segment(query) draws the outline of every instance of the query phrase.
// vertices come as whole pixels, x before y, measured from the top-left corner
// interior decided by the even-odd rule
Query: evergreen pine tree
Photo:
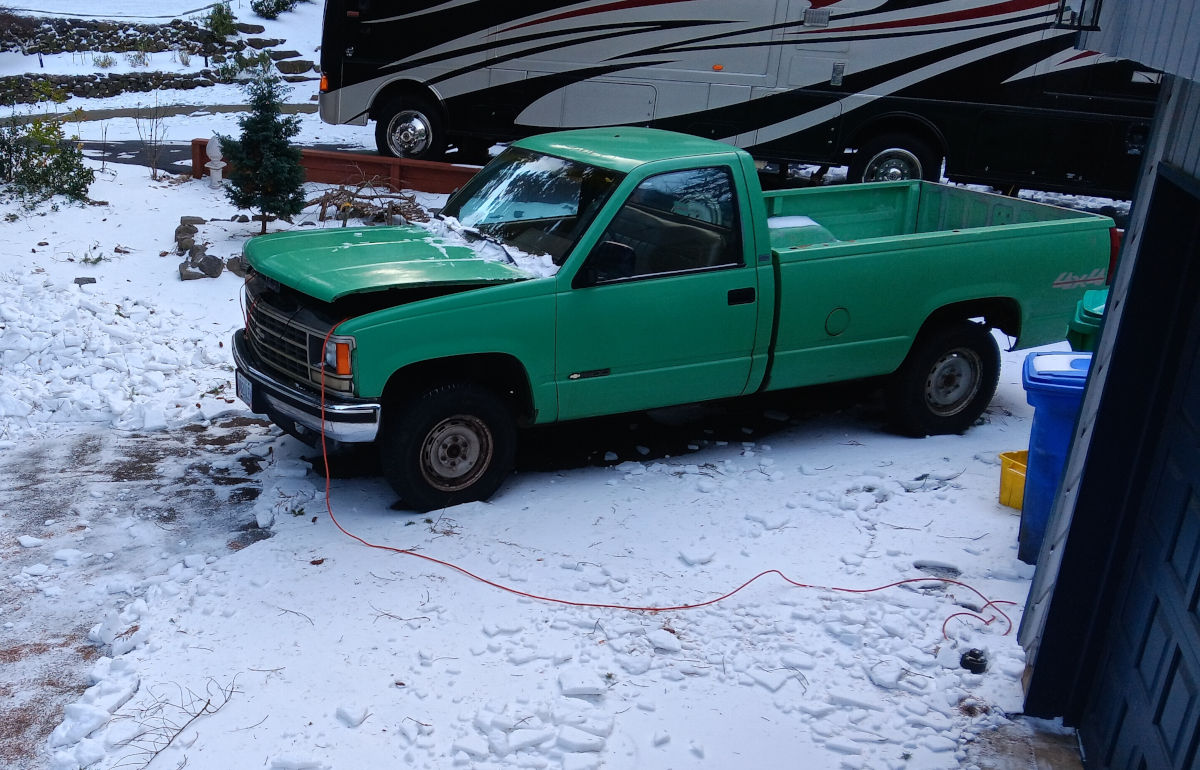
[[[299,118],[295,116],[282,116],[281,106],[283,99],[290,90],[268,67],[263,66],[245,86],[250,99],[251,112],[237,121],[242,130],[240,141],[224,136],[219,137],[224,158],[231,164],[227,196],[239,209],[257,209],[262,215],[262,233],[267,233],[267,214],[285,218],[299,213],[304,207],[304,170],[301,164],[301,150],[288,142],[299,132]]]

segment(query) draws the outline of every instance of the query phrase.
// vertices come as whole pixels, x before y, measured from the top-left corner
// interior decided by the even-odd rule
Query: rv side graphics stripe
[[[927,52],[849,76],[838,91],[806,92],[811,98],[819,95],[821,103],[829,104],[854,94],[872,93],[879,85],[896,79],[913,70],[925,69],[951,58],[963,55],[982,47],[1011,40],[1018,37],[1039,31],[1044,25],[1031,25],[1024,28],[964,42],[938,50]],[[736,133],[745,133],[766,128],[797,117],[794,102],[801,89],[756,98],[747,104],[739,104],[653,121],[655,127],[686,132],[689,125],[696,122],[719,123],[737,127]],[[1022,59],[1036,60],[1043,55],[1037,51],[1022,52]],[[1061,41],[1059,45],[1069,46],[1069,41]],[[877,96],[885,96],[890,94],[873,94]]]
[[[1023,12],[1057,5],[1057,3],[1048,3],[1044,0],[1009,0],[994,5],[967,10],[937,14],[930,16],[900,19],[891,21],[840,28],[836,31],[845,32],[878,29],[892,29],[896,28],[950,23]]]
[[[620,0],[598,6],[559,13],[548,17],[529,21],[498,31],[502,33],[524,27],[566,19],[625,9],[646,7],[683,2],[689,2],[693,0]]]
[[[719,23],[715,22],[680,20],[682,21],[630,22],[588,26],[545,32],[483,43],[447,52],[440,52],[416,59],[402,60],[387,64],[388,68],[398,67],[413,68],[473,54],[481,54],[500,46],[508,46],[529,42],[543,43],[556,38],[560,41],[553,47],[591,41],[597,37],[561,39],[589,32],[604,33],[601,39],[614,37],[613,31],[627,31],[631,34],[635,34]],[[516,56],[523,56],[532,51],[544,51],[546,47],[541,47],[493,59],[479,67],[488,66],[498,61],[506,61]]]

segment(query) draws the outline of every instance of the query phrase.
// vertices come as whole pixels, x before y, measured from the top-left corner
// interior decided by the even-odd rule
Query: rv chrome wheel
[[[379,153],[384,155],[424,160],[435,160],[440,158],[446,146],[441,113],[435,104],[417,95],[406,95],[393,98],[380,106],[375,113],[376,123],[376,142]]]
[[[879,136],[863,141],[852,158],[849,168],[848,179],[852,182],[877,182],[911,180],[940,181],[943,157],[940,150],[914,135],[898,133]]]
[[[410,157],[422,155],[431,145],[432,131],[428,118],[421,113],[413,110],[404,110],[392,117],[387,126],[387,141],[390,152],[398,157]]]
[[[862,181],[866,182],[883,181],[900,181],[912,179],[921,179],[923,175],[923,167],[916,155],[902,148],[890,148],[878,153],[868,160],[864,170]]]

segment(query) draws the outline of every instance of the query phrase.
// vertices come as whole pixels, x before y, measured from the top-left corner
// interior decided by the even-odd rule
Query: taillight
[[[319,90],[322,94],[329,90],[329,84],[328,77],[326,73],[322,72],[319,83]]]
[[[1110,256],[1106,281],[1106,285],[1111,285],[1115,271],[1123,240],[1124,231],[1116,227],[1112,227],[1109,232],[1110,236]]]

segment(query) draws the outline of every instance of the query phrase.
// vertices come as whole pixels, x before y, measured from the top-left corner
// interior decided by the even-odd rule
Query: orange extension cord
[[[346,530],[337,519],[331,504],[331,479],[323,420],[326,400],[324,372],[322,367],[321,396],[320,402],[322,418],[321,445],[325,479],[325,502],[330,519],[341,533],[367,547],[418,558],[447,568],[498,590],[529,599],[572,607],[655,613],[659,612],[692,610],[716,604],[733,596],[761,578],[774,574],[793,587],[851,594],[868,594],[907,584],[930,583],[959,586],[971,592],[984,602],[977,612],[964,611],[950,614],[942,624],[943,637],[948,639],[946,628],[949,621],[957,617],[972,618],[988,626],[998,617],[985,617],[981,614],[990,608],[1007,623],[1005,636],[1012,632],[1013,626],[1012,620],[998,605],[1014,605],[1014,602],[988,599],[983,593],[966,583],[948,578],[931,577],[909,578],[870,588],[848,588],[804,583],[791,579],[778,569],[764,570],[727,593],[704,601],[674,605],[644,606],[577,601],[530,593],[499,583],[474,573],[456,564],[408,549],[373,543]],[[330,328],[325,338],[322,351],[336,328],[348,318]]]

